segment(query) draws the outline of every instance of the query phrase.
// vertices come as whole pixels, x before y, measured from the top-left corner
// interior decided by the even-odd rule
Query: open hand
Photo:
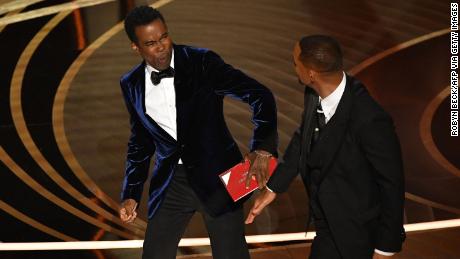
[[[254,204],[251,209],[245,221],[245,224],[251,224],[257,216],[261,213],[263,209],[273,201],[276,197],[276,193],[270,191],[266,189],[265,189],[255,200]]]

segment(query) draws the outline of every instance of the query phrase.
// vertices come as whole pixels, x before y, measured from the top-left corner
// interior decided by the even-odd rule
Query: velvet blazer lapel
[[[143,123],[150,132],[155,133],[160,136],[163,141],[176,142],[176,140],[170,135],[160,126],[146,113],[145,98],[145,62],[143,62],[134,70],[131,85],[131,96],[133,104],[139,116]]]
[[[194,78],[194,74],[193,71],[194,65],[193,61],[189,55],[183,47],[174,44],[174,62],[175,70],[174,83],[176,98],[176,111],[177,133],[178,141],[181,142],[185,139],[185,133],[187,126],[188,122],[192,116],[192,114],[189,114],[192,109],[187,106],[190,105],[190,100],[193,94],[194,88],[192,82]]]
[[[193,83],[196,76],[202,75],[194,70],[199,67],[201,60],[195,60],[187,51],[183,46],[173,45],[174,51],[174,65],[175,69],[174,82],[176,101],[177,141],[170,135],[149,116],[146,114],[145,97],[145,62],[143,62],[133,71],[133,75],[131,83],[131,94],[133,105],[146,126],[153,132],[158,132],[165,140],[175,142],[181,142],[184,140],[187,126],[194,114],[190,114],[193,109],[189,106],[194,104],[191,100],[195,90],[195,87]]]

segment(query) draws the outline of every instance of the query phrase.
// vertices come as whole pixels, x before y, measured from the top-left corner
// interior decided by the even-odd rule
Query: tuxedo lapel
[[[310,157],[311,147],[311,141],[313,134],[313,121],[315,117],[314,115],[318,102],[318,96],[312,89],[307,87],[305,91],[307,91],[305,95],[304,100],[305,105],[304,110],[302,134],[302,140],[300,160],[299,164],[301,173],[303,178],[307,181],[309,187],[310,179],[309,174],[306,174],[306,170],[305,167],[307,162],[307,158]]]
[[[193,94],[193,83],[192,85],[193,75],[192,73],[193,69],[193,64],[185,49],[182,46],[174,45],[174,62],[175,70],[174,83],[176,99],[176,112],[177,134],[177,138],[180,143],[183,140],[186,129],[187,122],[192,116],[190,115],[191,109],[186,105],[190,103],[188,101]]]
[[[176,140],[169,134],[160,126],[146,113],[145,96],[145,61],[136,68],[133,74],[131,85],[131,96],[133,104],[140,118],[144,121],[144,125],[148,128],[150,132],[157,132],[164,138],[166,138],[166,140],[175,142]]]
[[[321,168],[321,173],[319,183],[324,179],[328,172],[330,167],[334,161],[335,156],[341,145],[346,132],[351,110],[352,102],[352,97],[350,88],[351,86],[350,78],[348,77],[344,92],[334,115],[322,130],[319,138],[315,144],[315,147],[310,154],[309,161],[312,165],[315,165]]]
[[[140,118],[145,119],[145,114],[146,110],[145,105],[145,76],[144,72],[145,66],[145,62],[142,63],[138,65],[138,66],[133,73],[131,81],[130,89],[131,95],[131,100],[136,111],[139,115]]]

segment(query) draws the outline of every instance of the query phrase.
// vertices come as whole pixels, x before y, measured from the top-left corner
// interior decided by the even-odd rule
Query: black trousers
[[[167,190],[163,201],[156,213],[148,222],[143,248],[142,259],[169,259],[176,258],[178,244],[190,220],[196,211],[202,214],[211,242],[213,258],[218,259],[249,259],[249,253],[244,234],[244,216],[242,207],[234,211],[229,212],[217,217],[212,217],[207,213],[188,182],[185,169],[182,165],[177,165],[173,178]]]
[[[314,223],[316,231],[316,235],[312,243],[309,259],[338,259],[342,258],[338,250],[327,223],[325,219],[318,219],[314,219]]]

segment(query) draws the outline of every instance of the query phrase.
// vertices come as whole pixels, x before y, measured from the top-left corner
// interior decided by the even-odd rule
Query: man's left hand
[[[246,178],[246,188],[249,188],[251,178],[257,180],[259,187],[259,189],[263,189],[265,186],[270,176],[269,171],[269,162],[272,156],[269,152],[261,150],[255,150],[244,157],[250,161],[250,167],[249,172]]]
[[[245,224],[251,224],[257,216],[261,213],[263,209],[267,206],[275,199],[277,194],[265,188],[255,200],[253,205],[245,221]]]

